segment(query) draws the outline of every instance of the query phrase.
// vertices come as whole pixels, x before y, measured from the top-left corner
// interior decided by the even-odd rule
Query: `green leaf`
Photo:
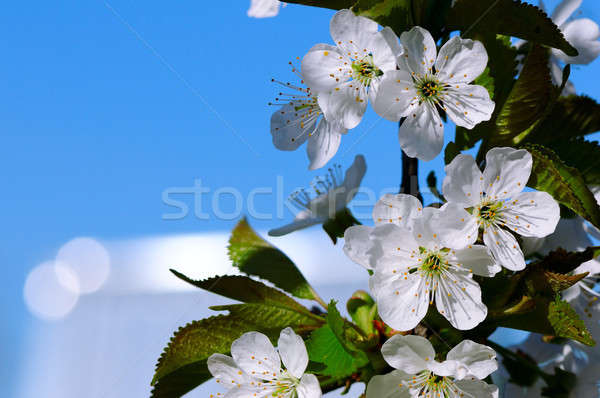
[[[582,343],[589,346],[595,345],[595,342],[585,326],[584,322],[580,319],[575,311],[566,301],[562,301],[558,296],[555,301],[549,304],[549,309],[548,318],[555,331],[555,335],[558,337],[568,338]]]
[[[508,98],[502,107],[496,119],[496,127],[490,136],[488,147],[501,146],[511,146],[519,143],[538,125],[558,93],[552,82],[548,65],[549,59],[549,50],[535,44],[531,49],[519,78],[512,88]]]
[[[458,145],[451,141],[446,145],[446,147],[444,153],[444,160],[446,165],[448,165],[456,156],[460,154],[460,150],[458,146]]]
[[[274,288],[267,286],[260,282],[251,279],[245,276],[235,276],[231,275],[219,276],[202,280],[193,280],[175,270],[171,270],[177,277],[195,286],[219,295],[246,303],[258,303],[278,307],[288,308],[298,312],[310,313],[309,310],[282,292]]]
[[[573,139],[556,141],[548,145],[567,165],[577,168],[588,186],[600,185],[600,145],[595,141],[586,141],[583,137],[578,137]]]
[[[531,141],[543,144],[557,142],[557,146],[571,138],[581,137],[595,132],[600,131],[600,105],[593,99],[586,96],[579,96],[574,95],[566,97],[560,97],[555,104],[553,110],[543,122]]]
[[[416,24],[413,18],[411,0],[358,0],[351,9],[357,14],[369,18],[377,22],[381,25],[391,27],[397,35],[412,28]]]
[[[520,38],[532,42],[559,49],[571,56],[578,55],[577,51],[564,37],[560,30],[542,10],[530,4],[524,3],[518,0],[457,0],[454,6],[449,12],[447,24],[448,30],[460,30],[464,32],[491,32]]]
[[[322,226],[325,231],[335,245],[337,242],[337,238],[342,238],[346,229],[352,226],[361,224],[352,214],[349,209],[345,208],[335,214],[334,218],[327,220]]]
[[[352,319],[361,330],[368,336],[372,335],[376,333],[373,322],[377,317],[377,305],[371,296],[366,291],[360,290],[355,292],[347,302],[347,309]]]
[[[600,209],[593,194],[586,185],[585,181],[581,174],[577,169],[565,165],[559,157],[552,151],[542,146],[529,144],[524,146],[531,154],[533,158],[533,166],[531,176],[527,185],[541,191],[545,191],[549,193],[559,202],[590,222],[597,227],[600,227]]]
[[[151,394],[151,398],[171,398],[180,397],[192,390],[212,377],[207,367],[206,361],[202,361],[189,364],[174,371],[161,378],[153,387]]]
[[[229,242],[228,252],[234,266],[247,274],[256,276],[269,281],[284,290],[299,298],[316,300],[317,296],[312,288],[294,263],[282,252],[260,237],[250,226],[244,218],[237,225],[232,232]]]
[[[292,327],[296,330],[311,330],[323,325],[325,320],[309,312],[299,312],[289,308],[274,306],[263,304],[252,303],[250,304],[236,304],[215,306],[211,306],[210,309],[218,311],[229,311],[229,314],[241,320],[258,325],[263,333],[271,331],[278,333],[287,326]]]

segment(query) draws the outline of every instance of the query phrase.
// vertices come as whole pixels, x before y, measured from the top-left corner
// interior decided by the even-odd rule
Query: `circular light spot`
[[[78,300],[79,294],[79,285],[77,277],[70,269],[63,264],[52,262],[45,262],[33,269],[29,274],[26,279],[23,293],[25,302],[30,312],[42,319],[55,320],[62,318],[71,312]]]
[[[90,293],[99,289],[107,279],[110,272],[110,257],[104,246],[94,239],[85,237],[80,237],[71,240],[60,248],[56,258],[57,262],[61,263],[70,268],[77,277],[79,281],[79,288],[81,293]],[[62,283],[62,278],[58,280]],[[68,284],[64,287],[68,287]]]

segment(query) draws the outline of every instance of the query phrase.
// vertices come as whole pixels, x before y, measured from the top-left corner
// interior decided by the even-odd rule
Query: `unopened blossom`
[[[345,9],[337,12],[333,17],[330,24],[330,33],[336,45],[316,44],[302,59],[301,70],[307,85],[319,95],[318,100],[326,118],[340,118],[345,128],[352,129],[359,124],[365,112],[368,100],[374,101],[380,81],[388,72],[396,69],[396,54],[399,50],[397,38],[391,29],[386,28],[379,32],[377,23],[367,18],[355,15],[352,11]]]
[[[386,362],[396,370],[388,374],[374,376],[370,381],[367,388],[367,398],[414,398],[418,397],[429,398],[498,398],[498,388],[494,385],[481,381],[497,369],[496,353],[488,347],[466,339],[448,352],[445,361],[440,362],[436,361],[436,354],[433,347],[429,341],[423,337],[414,335],[395,335],[383,344],[381,351]]]
[[[210,397],[223,396],[225,398],[244,398],[267,397],[292,398],[320,398],[322,394],[319,383],[315,375],[305,373],[308,363],[308,354],[303,340],[289,327],[282,330],[278,342],[277,351],[273,346],[266,335],[256,332],[246,333],[232,343],[231,350],[231,357],[223,354],[212,354],[207,361],[209,371],[220,385],[228,391],[224,394],[220,393]]]
[[[443,133],[444,129],[439,111],[444,111],[453,122],[470,130],[479,123],[490,119],[495,105],[486,89],[482,86],[471,84],[485,69],[488,61],[487,53],[482,43],[456,36],[444,44],[438,54],[434,39],[428,31],[420,27],[415,27],[408,32],[403,32],[400,38],[404,51],[398,62],[399,70],[391,71],[383,76],[377,97],[373,103],[374,109],[380,116],[392,121],[398,121],[405,117],[399,131],[400,146],[408,156],[428,161],[439,154],[443,146]]]
[[[363,155],[357,155],[353,163],[342,178],[341,166],[335,164],[328,170],[328,174],[312,182],[313,195],[304,189],[298,191],[291,195],[290,201],[300,209],[293,222],[280,228],[272,229],[267,233],[271,236],[281,236],[300,229],[306,228],[313,225],[320,224],[334,218],[337,213],[345,209],[348,204],[355,196],[366,171],[366,163]]]
[[[338,119],[333,119],[332,115],[328,120],[324,117],[316,95],[307,87],[302,87],[302,82],[298,85],[272,80],[286,88],[281,92],[272,105],[282,105],[279,109],[272,114],[271,121],[271,131],[273,142],[276,148],[286,151],[295,150],[307,141],[307,153],[310,161],[309,166],[311,170],[323,167],[335,154],[339,147],[342,135],[347,132]],[[292,70],[301,79],[303,78],[294,66]]]
[[[247,13],[248,17],[261,18],[273,17],[279,14],[280,6],[285,6],[285,3],[282,3],[278,0],[251,0],[250,8],[248,9]]]
[[[517,150],[507,147],[498,147],[490,150],[486,155],[486,169],[481,172],[472,156],[460,154],[445,168],[446,174],[443,183],[443,194],[447,201],[470,210],[468,223],[470,227],[467,231],[467,239],[471,242],[477,241],[479,230],[483,231],[483,242],[491,251],[498,263],[511,270],[516,271],[524,269],[526,264],[520,247],[513,233],[527,237],[543,237],[553,233],[560,218],[559,204],[547,192],[522,192],[530,177],[532,166],[532,158],[530,153],[523,149]]]
[[[480,286],[473,278],[473,274],[489,277],[495,275],[500,269],[485,246],[468,244],[464,238],[464,228],[468,228],[467,221],[469,214],[459,206],[447,205],[440,209],[424,208],[418,200],[409,195],[401,195],[383,197],[375,218],[379,224],[374,227],[354,226],[346,229],[344,251],[352,260],[373,271],[369,283],[370,289],[377,303],[379,315],[386,324],[397,330],[405,331],[414,328],[426,315],[430,306],[435,303],[437,309],[455,328],[463,330],[471,329],[484,320],[487,314],[487,307],[482,303]]]

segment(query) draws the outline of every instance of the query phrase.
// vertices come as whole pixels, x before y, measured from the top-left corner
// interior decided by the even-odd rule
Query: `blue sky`
[[[328,27],[332,11],[289,5],[276,18],[259,20],[246,17],[247,1],[211,2],[146,2],[114,1],[6,3],[0,18],[0,47],[2,51],[0,112],[2,144],[0,148],[0,180],[2,184],[3,227],[0,231],[0,263],[3,267],[4,284],[0,292],[0,306],[3,320],[0,326],[0,375],[9,380],[7,364],[18,364],[23,335],[31,321],[22,299],[22,287],[28,271],[41,262],[53,257],[59,246],[75,236],[92,236],[107,240],[150,235],[230,229],[236,220],[199,220],[190,215],[182,220],[164,220],[161,215],[174,211],[162,202],[161,193],[167,188],[192,186],[197,178],[213,191],[221,187],[236,187],[244,196],[255,187],[274,187],[278,176],[283,176],[285,195],[324,171],[309,172],[304,148],[292,153],[276,151],[270,142],[269,119],[273,109],[267,106],[280,89],[269,82],[271,78],[294,79],[287,62],[304,54],[314,43],[330,41]],[[365,184],[376,191],[399,184],[401,151],[397,143],[396,127],[370,112],[360,126],[345,136],[335,161],[347,167],[358,152],[366,155],[368,167]],[[590,66],[573,68],[572,78],[579,92],[600,98],[599,61]],[[600,23],[600,6],[589,0],[582,7],[583,14]],[[274,197],[265,195],[257,199],[257,209],[266,212],[273,206]],[[443,161],[439,158],[423,166],[422,181],[430,169],[440,169]],[[274,227],[278,221],[254,221],[258,228]],[[446,139],[452,139],[453,128],[446,128]],[[223,209],[230,209],[232,204],[225,199]]]

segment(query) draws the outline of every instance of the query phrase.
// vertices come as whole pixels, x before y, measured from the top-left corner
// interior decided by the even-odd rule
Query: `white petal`
[[[269,230],[268,233],[269,236],[282,236],[301,229],[324,222],[326,218],[317,217],[310,211],[306,210],[300,212],[296,217],[292,223],[285,225],[281,227]]]
[[[385,194],[374,206],[372,214],[373,219],[376,225],[392,223],[410,230],[412,227],[416,218],[420,215],[423,207],[420,201],[412,195],[402,194]]]
[[[413,109],[411,113],[407,115],[407,119],[403,123],[399,130],[399,139],[400,145],[404,152],[410,157],[415,157],[424,161],[429,161],[436,157],[440,152],[443,146],[443,126],[438,111],[431,105],[424,103]]]
[[[468,272],[450,268],[443,279],[438,279],[439,283],[437,287],[435,299],[438,311],[456,328],[460,330],[468,330],[473,328],[483,321],[487,315],[487,307],[481,302],[481,290],[477,282],[470,277]]]
[[[413,104],[417,95],[415,87],[409,72],[404,70],[396,70],[385,73],[380,83],[375,97],[372,103],[373,108],[378,115],[388,120],[397,122],[415,108]]]
[[[359,225],[347,228],[344,233],[344,242],[343,251],[351,260],[368,269],[375,269],[377,259],[381,256],[380,244],[379,246],[377,242],[372,240],[371,235],[373,228],[368,226]]]
[[[222,386],[227,389],[241,385],[249,384],[252,379],[238,367],[231,357],[221,354],[212,354],[207,361],[208,368],[211,374],[218,382]]]
[[[316,376],[312,374],[304,374],[301,379],[300,382],[296,388],[296,391],[298,395],[298,398],[320,398],[322,395],[322,393],[319,382]]]
[[[446,95],[445,107],[449,117],[453,121],[459,126],[471,129],[481,122],[490,120],[495,107],[495,103],[490,98],[488,91],[484,87],[477,85],[462,85],[458,84],[449,89]]]
[[[406,64],[410,70],[416,74],[424,75],[430,73],[431,69],[435,62],[437,54],[436,44],[429,32],[421,27],[415,26],[410,31],[401,33],[400,40],[404,48],[404,55]]]
[[[419,246],[433,250],[437,250],[444,247],[439,233],[436,229],[436,221],[441,218],[440,209],[428,207],[421,210],[421,216],[415,220],[413,227],[413,237],[418,242]]]
[[[488,60],[488,56],[486,50],[481,42],[468,39],[462,39],[457,35],[445,43],[440,50],[435,66],[439,80],[445,83],[469,83],[476,79],[485,70]]]
[[[329,46],[322,44],[317,44],[304,56],[301,62],[301,72],[306,84],[313,92],[318,93],[329,91],[350,78],[350,66],[343,64],[347,61],[338,48],[334,46]]]
[[[455,382],[460,394],[457,395],[463,398],[498,398],[498,389],[495,385],[491,385],[479,380],[461,380]]]
[[[357,126],[360,122],[366,110],[368,99],[367,91],[363,85],[353,80],[343,83],[336,87],[329,93],[327,102],[323,101],[319,97],[319,105],[324,104],[321,107],[327,120],[337,120],[345,129],[351,129]]]
[[[246,385],[238,388],[233,388],[227,391],[223,398],[265,398],[272,394],[276,390],[272,387],[264,387],[262,388],[254,387],[250,385]]]
[[[438,239],[440,246],[453,249],[461,249],[470,244],[474,243],[477,238],[478,232],[478,225],[477,220],[460,205],[455,203],[446,203],[440,209],[430,222],[432,226],[432,231],[438,235]]]
[[[523,254],[515,237],[510,233],[503,229],[494,226],[490,226],[484,230],[483,238],[485,245],[489,248],[497,262],[504,267],[510,270],[515,271],[523,270],[526,266]]]
[[[419,244],[414,238],[412,233],[408,229],[392,224],[385,224],[374,227],[370,236],[372,240],[376,242],[377,246],[372,249],[372,255],[376,258],[375,262],[379,272],[389,275],[393,275],[398,272],[407,270],[415,267],[418,261],[419,255]]]
[[[411,380],[412,376],[400,370],[395,370],[385,375],[377,375],[371,378],[368,384],[366,394],[366,398],[411,398],[411,395],[407,386]]]
[[[511,198],[513,199],[505,204],[505,210],[502,211],[502,216],[507,228],[523,236],[532,237],[544,237],[552,234],[555,230],[560,218],[560,209],[558,204],[548,192],[523,192]]]
[[[573,13],[577,8],[579,8],[583,0],[563,0],[554,10],[551,16],[554,23],[559,26],[563,24]]]
[[[526,150],[522,149],[518,150],[508,147],[497,147],[491,149],[486,155],[486,166],[483,173],[484,179],[484,188],[488,196],[495,198],[509,198],[522,191],[529,179],[531,173],[532,163],[532,158],[530,153]]]
[[[356,194],[359,187],[366,172],[367,167],[365,159],[363,155],[356,155],[354,160],[351,166],[347,169],[342,186],[344,188],[346,195],[346,200],[344,206],[350,202]]]
[[[428,368],[428,362],[435,360],[435,351],[429,340],[423,337],[415,335],[402,335],[398,334],[393,336],[384,343],[381,349],[381,352],[386,362],[394,368],[409,374],[416,374]]]
[[[371,53],[373,58],[373,62],[376,67],[385,73],[396,70],[396,60],[400,46],[397,37],[394,42],[395,33],[389,27],[375,33],[366,35],[365,34],[362,45],[357,43],[355,51],[358,51],[360,57]]]
[[[588,64],[595,60],[600,54],[600,41],[597,40],[600,36],[600,27],[593,21],[587,18],[583,18],[572,21],[566,23],[562,28],[565,38],[577,49],[579,54],[573,57],[568,56],[559,50],[554,53],[564,62],[574,64]]]
[[[297,378],[301,378],[308,364],[308,356],[306,347],[302,337],[294,333],[293,328],[287,327],[281,331],[277,347],[282,361],[287,371]]]
[[[379,33],[383,36],[392,52],[394,57],[399,57],[404,51],[403,47],[400,43],[398,38],[393,30],[389,27],[384,27]]]
[[[428,296],[425,292],[426,287],[425,280],[416,273],[411,274],[405,271],[398,271],[398,275],[391,277],[388,273],[380,272],[377,268],[375,274],[370,277],[369,283],[370,289],[377,301],[379,314],[383,321],[396,330],[405,331],[412,329],[424,318],[428,310],[429,304],[429,300]]]
[[[314,132],[308,139],[307,152],[310,160],[309,169],[314,170],[323,167],[336,153],[341,142],[342,133],[344,135],[347,130],[335,123],[330,123],[326,120],[322,119]]]
[[[251,4],[249,10],[248,8],[247,14],[249,17],[260,18],[275,17],[279,12],[280,4],[281,4],[279,0],[251,0]]]
[[[298,117],[298,113],[292,104],[286,104],[272,114],[271,121],[271,133],[274,146],[280,150],[291,151],[296,149],[306,141],[309,136],[315,129],[315,120],[310,120],[307,124]]]
[[[351,11],[346,8],[337,12],[332,18],[330,22],[330,33],[335,43],[346,51],[355,51],[356,48],[362,46],[369,36],[378,32],[378,24],[368,18],[357,16]]]
[[[498,364],[496,360],[496,354],[494,350],[484,345],[476,343],[470,340],[464,340],[448,352],[447,359],[457,361],[462,365],[462,369],[458,369],[461,374],[456,375],[457,379],[462,379],[473,376],[479,379],[483,379],[498,369]]]
[[[244,334],[238,339],[233,342],[231,348],[231,354],[236,364],[245,372],[249,375],[269,380],[274,379],[280,371],[281,367],[280,357],[266,335],[256,332],[249,332]]]
[[[457,264],[461,267],[472,272],[473,274],[486,277],[492,277],[501,270],[501,267],[492,256],[488,248],[482,245],[471,245],[463,249],[454,250],[449,254],[448,259],[452,264]]]
[[[475,206],[479,201],[480,195],[483,191],[483,175],[479,169],[474,158],[470,155],[458,154],[445,168],[446,175],[443,181],[442,189],[444,197],[447,201],[459,204],[466,208]]]

